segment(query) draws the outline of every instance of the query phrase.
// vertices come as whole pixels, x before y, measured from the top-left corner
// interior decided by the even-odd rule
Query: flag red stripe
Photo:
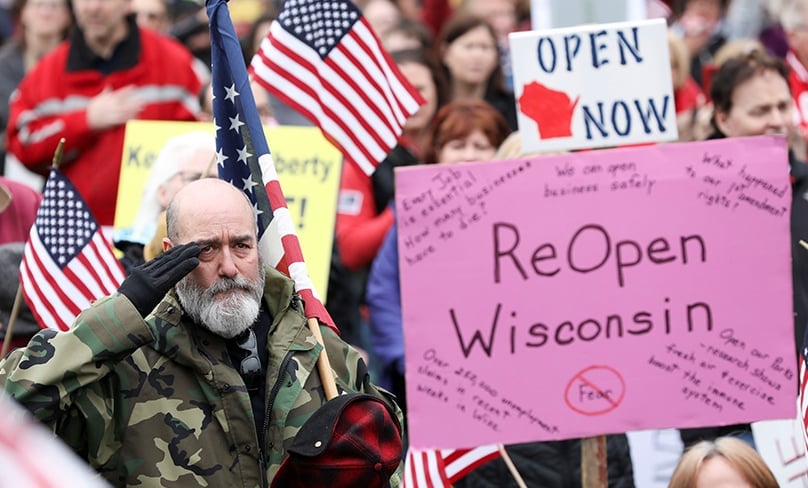
[[[500,453],[495,451],[481,457],[471,462],[465,467],[460,469],[454,474],[449,477],[449,481],[453,483],[469,474],[472,471],[482,465],[496,458],[500,457]],[[447,471],[450,471],[449,461],[445,461]]]
[[[90,244],[98,257],[104,274],[106,279],[100,281],[106,285],[104,287],[107,294],[117,291],[118,284],[122,282],[125,276],[122,266],[112,253],[103,251],[96,239],[97,238],[105,239],[99,234],[92,239]],[[106,239],[102,242],[106,243]]]
[[[43,271],[44,278],[51,287],[53,292],[62,304],[75,316],[82,310],[74,301],[71,297],[64,293],[63,288],[59,285],[57,276],[53,276],[49,271],[38,253],[30,253],[30,257],[33,258],[36,268]],[[43,297],[46,299],[52,299],[55,297]],[[55,262],[52,266],[57,266]]]
[[[343,42],[336,47],[335,52],[341,55],[345,59],[332,55],[326,59],[326,65],[336,72],[352,87],[353,95],[361,97],[364,105],[352,106],[359,113],[359,107],[364,107],[374,111],[379,119],[386,127],[388,133],[395,135],[406,119],[391,93],[384,75],[384,68],[379,64],[379,59],[372,55],[364,39],[352,30],[346,38],[355,43],[359,52],[355,52],[352,48]],[[359,81],[363,81],[372,87],[372,91],[368,91]],[[379,72],[379,76],[372,75],[370,71],[371,66]],[[363,52],[366,56],[360,56]],[[355,70],[359,73],[351,73]]]
[[[426,101],[415,87],[409,83],[387,51],[375,36],[372,29],[366,19],[362,18],[360,22],[363,28],[361,37],[369,40],[365,44],[368,50],[381,68],[384,78],[388,80],[389,84],[388,99],[393,99],[402,111],[402,118],[398,119],[403,126],[410,115],[414,114]],[[396,96],[405,92],[407,96]],[[361,30],[355,29],[357,33]],[[372,42],[368,37],[373,38]]]
[[[118,286],[123,280],[122,270],[117,276],[111,276],[111,270],[109,262],[113,261],[115,266],[121,269],[117,260],[110,251],[108,241],[102,236],[100,232],[96,232],[84,248],[63,271],[65,275],[73,285],[80,289],[87,302],[78,304],[82,310],[91,304],[94,300],[115,292]]]
[[[94,299],[94,295],[101,292],[101,296],[106,295],[106,287],[102,285],[101,276],[98,272],[97,259],[93,259],[91,254],[95,252],[95,248],[93,244],[94,239],[98,236],[98,232],[89,240],[83,250],[76,257],[64,270],[67,276],[68,271],[76,273],[76,276],[68,276],[71,282],[77,285],[80,282],[84,287],[86,283],[91,283],[97,291],[93,293],[86,294],[85,297],[89,303]]]
[[[371,64],[381,71],[378,61],[368,54],[367,59],[361,60],[357,58],[355,53],[342,43],[335,50],[345,57],[345,61],[332,56],[326,59],[326,65],[339,74],[352,89],[352,94],[360,97],[367,108],[373,111],[391,134],[395,134],[398,121],[396,112],[401,110],[399,106],[391,103],[387,96],[390,90],[385,90],[380,80],[370,74],[367,67]],[[360,78],[371,85],[376,93],[369,93],[357,83]],[[367,52],[367,48],[353,31],[348,35],[351,39],[356,41],[360,48]],[[359,75],[351,73],[352,69],[359,71]],[[341,63],[346,61],[350,62],[347,66]],[[346,106],[353,106],[346,102]]]
[[[283,248],[286,250],[285,255],[287,261],[290,265],[294,263],[302,263],[303,261],[302,251],[300,247],[298,237],[293,234],[281,237]]]
[[[405,466],[405,477],[404,488],[437,487],[450,486],[478,467],[500,456],[498,447],[494,445],[488,445],[470,449],[442,450],[427,450],[411,449],[407,456]]]
[[[360,61],[357,56],[350,52],[342,46],[338,46],[338,49],[351,59],[356,67],[376,86],[380,93],[384,94],[385,102],[393,114],[396,122],[402,125],[406,122],[406,116],[401,119],[397,116],[406,113],[406,107],[401,99],[394,96],[390,89],[386,89],[381,82],[375,77],[370,75],[365,67],[366,61]],[[356,29],[353,29],[348,36],[355,40],[364,53],[364,57],[373,62],[386,79],[385,65],[395,69],[398,78],[404,77],[397,71],[397,67],[387,55],[385,49],[380,49],[377,42],[375,48],[386,56],[380,59],[368,43],[369,41],[358,33]],[[361,19],[367,29],[370,29],[365,20]],[[391,130],[395,131],[395,127],[391,125]],[[412,98],[412,93],[408,93]]]
[[[63,316],[76,314],[69,305],[73,302],[66,303],[62,300],[56,300],[58,287],[54,290],[54,282],[34,251],[32,254],[27,252],[24,256],[28,273],[24,276],[20,276],[25,295],[32,294],[31,306],[38,301],[47,313],[51,316],[49,321],[47,316],[32,307],[32,311],[38,319],[40,327],[64,330],[70,327]],[[26,277],[31,280],[26,282],[22,281]]]
[[[300,113],[308,119],[316,122],[319,119],[303,105],[296,100],[288,96],[283,92],[273,92],[273,95],[282,102]],[[341,144],[340,140],[335,137],[329,132],[323,131],[322,133],[326,140],[339,150],[344,156],[346,160],[351,159],[350,156],[352,153],[348,151],[346,147]],[[262,79],[264,78],[256,77],[257,82],[266,89],[269,89],[269,84]],[[355,160],[353,164],[358,164]],[[370,158],[365,158],[366,160],[370,160]],[[367,173],[364,169],[363,172]]]
[[[351,105],[342,104],[341,108],[348,113],[338,113],[328,104],[323,103],[321,95],[305,83],[306,78],[316,78],[332,95],[344,100],[343,96],[336,94],[332,85],[318,76],[317,69],[306,60],[291,50],[275,38],[270,38],[271,45],[278,51],[271,51],[271,54],[283,53],[297,64],[290,64],[289,68],[299,67],[304,72],[304,76],[300,76],[300,73],[290,71],[273,57],[269,57],[261,50],[258,54],[266,66],[285,78],[307,94],[319,104],[325,119],[341,128],[347,138],[351,139],[358,150],[369,160],[375,159],[371,153],[366,149],[367,141],[363,141],[356,137],[357,128],[348,124],[346,115],[351,114],[367,134],[374,137],[374,141],[378,140],[374,129],[367,127],[362,118]],[[260,83],[266,88],[274,93],[274,85],[261,83],[262,77],[257,77]],[[293,108],[297,108],[300,102],[291,100]],[[315,117],[322,129],[323,121]]]
[[[274,212],[282,208],[288,208],[285,197],[283,193],[279,180],[270,180],[265,182],[265,186],[270,203]]]
[[[31,311],[41,328],[54,328],[58,330],[67,330],[70,324],[64,324],[52,303],[44,294],[38,283],[38,281],[34,279],[28,265],[22,267],[20,276],[23,292],[30,307]],[[48,312],[49,317],[44,316],[43,309]],[[35,305],[40,303],[40,307]]]
[[[64,275],[83,296],[88,305],[93,300],[94,294],[86,285],[84,280],[75,274],[69,266],[62,270]],[[76,257],[86,269],[88,263],[85,262],[85,258],[82,254]],[[80,310],[75,314],[77,315],[84,307],[76,307]]]
[[[342,106],[348,109],[357,122],[374,141],[380,147],[385,147],[389,145],[382,138],[379,131],[379,127],[373,127],[368,121],[366,116],[354,110],[355,106],[348,98],[345,94],[329,83],[324,83],[324,85],[335,98],[340,102]],[[394,129],[389,123],[381,112],[377,104],[372,103],[365,93],[361,91],[354,80],[350,78],[348,73],[345,73],[340,65],[329,59],[325,63],[342,76],[346,76],[346,81],[354,91],[350,94],[362,98],[367,109],[369,109],[377,115],[381,123],[385,124],[388,130],[394,134]],[[347,123],[342,125],[346,131],[350,134]]]
[[[255,73],[257,81],[274,95],[296,110],[305,115],[319,126],[324,136],[336,147],[340,150],[345,158],[353,160],[362,170],[366,174],[371,174],[382,157],[378,158],[370,156],[363,146],[359,145],[355,134],[344,131],[336,121],[326,116],[325,110],[319,100],[301,95],[297,98],[286,95],[291,88],[303,91],[301,86],[294,83],[289,79],[282,77],[283,73],[273,73],[267,76],[271,78],[263,79],[255,65],[268,69],[272,66],[260,64],[261,59],[257,54],[252,67],[256,69]],[[307,99],[310,104],[315,105],[319,111],[314,113],[305,103]],[[279,90],[273,83],[281,85],[285,83],[291,86],[284,85],[285,90]],[[276,76],[281,79],[272,78]]]

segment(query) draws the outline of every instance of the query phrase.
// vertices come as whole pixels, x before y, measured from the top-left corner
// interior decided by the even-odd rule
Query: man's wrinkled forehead
[[[221,233],[222,227],[229,227],[233,230],[238,229],[237,234],[257,233],[257,223],[251,202],[245,194],[234,186],[222,180],[210,178],[194,181],[183,187],[171,201],[167,215],[169,236],[175,232],[177,236],[193,234],[204,231]]]

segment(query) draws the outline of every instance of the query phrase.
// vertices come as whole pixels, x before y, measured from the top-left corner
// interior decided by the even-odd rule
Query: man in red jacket
[[[195,120],[199,112],[201,82],[193,69],[191,54],[176,41],[148,30],[138,28],[130,11],[130,0],[72,0],[77,26],[71,37],[38,63],[25,77],[12,97],[7,135],[9,151],[30,169],[46,175],[60,137],[66,140],[62,169],[75,185],[102,226],[113,225],[118,187],[125,123],[132,119]]]

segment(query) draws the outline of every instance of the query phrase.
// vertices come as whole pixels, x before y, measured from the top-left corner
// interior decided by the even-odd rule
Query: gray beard
[[[177,283],[176,290],[180,302],[184,309],[195,323],[199,324],[215,334],[228,339],[236,336],[250,327],[255,321],[259,313],[265,280],[265,270],[260,265],[260,274],[258,280],[252,281],[242,277],[232,278],[222,278],[206,289],[187,276]],[[220,292],[225,294],[217,296]]]

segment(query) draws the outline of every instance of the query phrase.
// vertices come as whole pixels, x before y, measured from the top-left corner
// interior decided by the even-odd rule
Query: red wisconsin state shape
[[[551,89],[536,81],[525,85],[519,100],[520,111],[536,122],[539,127],[539,138],[544,139],[567,137],[571,137],[571,122],[574,110],[578,103],[578,96],[573,103],[568,94],[564,92]]]

